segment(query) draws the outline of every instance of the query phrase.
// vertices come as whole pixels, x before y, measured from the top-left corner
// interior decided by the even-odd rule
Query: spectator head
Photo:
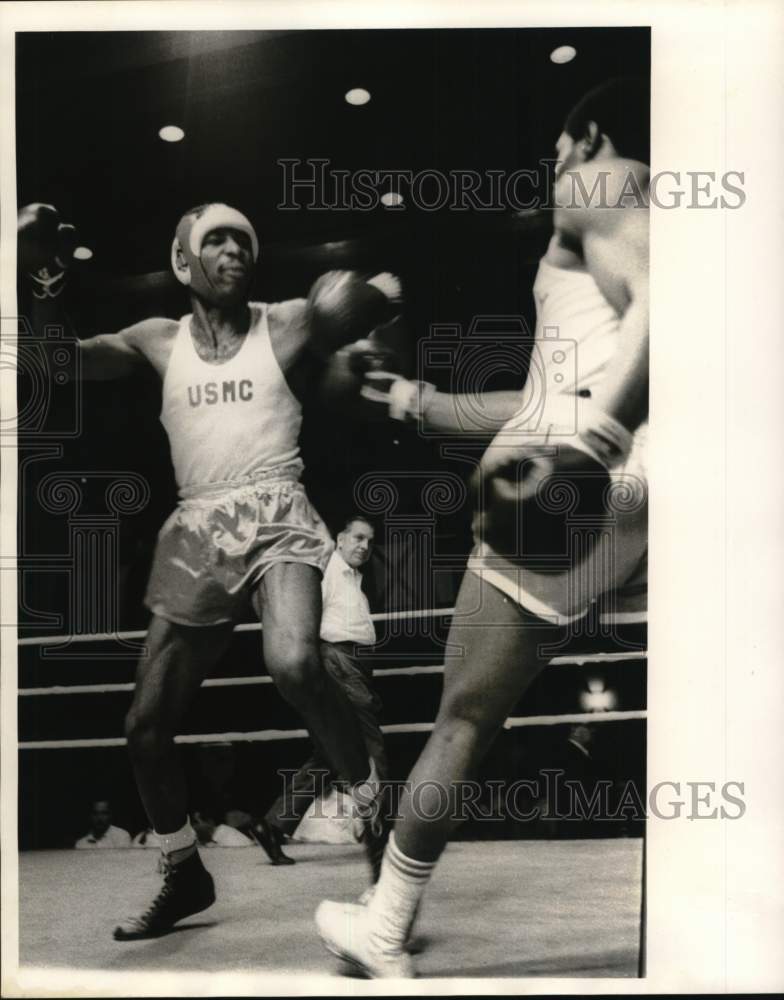
[[[368,520],[359,515],[353,515],[346,522],[342,530],[337,537],[337,551],[347,564],[353,568],[357,569],[364,565],[370,558],[374,536],[374,529]]]
[[[570,730],[569,739],[580,744],[583,747],[587,749],[593,741],[593,732],[589,726],[585,724],[576,724],[571,726]]]
[[[90,817],[90,832],[97,838],[101,838],[107,831],[111,825],[112,818],[109,800],[101,799],[92,801]]]

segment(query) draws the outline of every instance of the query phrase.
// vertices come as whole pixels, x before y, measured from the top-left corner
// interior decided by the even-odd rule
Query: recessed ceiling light
[[[398,207],[403,205],[403,196],[398,192],[394,192],[390,191],[383,194],[380,199],[382,204],[388,207]]]
[[[185,134],[183,129],[175,125],[169,125],[161,128],[158,134],[161,139],[167,142],[179,142],[184,138]]]
[[[352,105],[358,106],[363,105],[369,102],[371,98],[370,94],[366,89],[360,88],[355,88],[348,91],[345,95],[346,102]]]
[[[73,255],[75,259],[82,260],[88,260],[93,257],[93,253],[91,249],[85,246],[78,246],[74,251]]]
[[[569,45],[565,45],[556,48],[551,52],[550,57],[551,61],[556,64],[564,64],[569,62],[575,58],[577,53],[575,48]]]

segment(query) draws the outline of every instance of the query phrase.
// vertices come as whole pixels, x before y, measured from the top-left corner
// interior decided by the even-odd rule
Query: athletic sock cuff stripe
[[[394,868],[400,873],[410,878],[419,880],[428,878],[435,867],[436,862],[424,862],[408,857],[400,851],[395,842],[393,833],[390,837],[387,849],[387,858]]]

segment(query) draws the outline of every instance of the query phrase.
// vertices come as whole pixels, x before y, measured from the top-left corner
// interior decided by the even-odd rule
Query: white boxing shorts
[[[531,613],[554,624],[564,625],[582,618],[592,609],[622,622],[625,615],[636,617],[647,610],[647,557],[648,519],[646,454],[647,422],[636,431],[631,449],[625,461],[610,471],[611,482],[606,497],[606,519],[602,524],[598,540],[585,556],[579,551],[561,571],[544,573],[523,567],[498,554],[475,533],[475,547],[468,561],[468,569]],[[511,420],[501,433],[507,433],[515,430]]]

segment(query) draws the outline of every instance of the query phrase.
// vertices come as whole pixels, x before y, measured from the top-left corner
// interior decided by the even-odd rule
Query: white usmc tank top
[[[190,332],[191,314],[181,318],[163,383],[162,408],[160,418],[169,438],[176,481],[181,495],[194,496],[203,487],[243,481],[287,467],[286,478],[297,479],[301,470],[298,442],[302,419],[301,406],[289,387],[272,349],[269,333],[266,303],[250,303],[251,321],[249,330],[237,354],[226,362],[214,365],[205,363],[197,355]]]
[[[603,295],[592,276],[585,269],[567,269],[555,266],[543,258],[540,263],[533,289],[537,315],[534,352],[531,375],[544,377],[547,393],[576,393],[595,388],[601,381],[606,367],[618,348],[620,323],[618,315]]]

